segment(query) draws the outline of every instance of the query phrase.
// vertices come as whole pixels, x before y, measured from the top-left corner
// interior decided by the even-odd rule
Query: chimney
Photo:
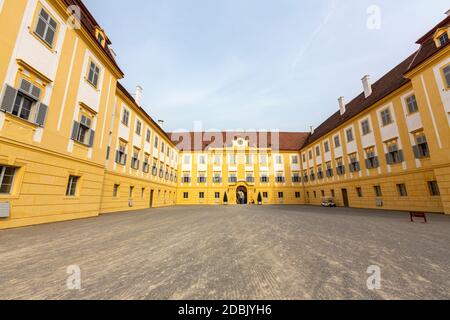
[[[371,82],[370,75],[367,75],[362,78],[363,85],[364,90],[365,98],[368,98],[372,93],[372,86]]]
[[[314,134],[315,131],[314,126],[310,126],[310,131],[311,135]]]
[[[445,13],[448,18],[450,15],[450,9]]]
[[[340,111],[341,117],[346,111],[346,106],[345,97],[342,96],[338,98]]]
[[[158,124],[161,128],[162,130],[164,127],[164,120],[158,120]]]
[[[141,86],[137,86],[136,88],[135,99],[136,103],[140,106],[141,106],[142,98],[143,88]]]

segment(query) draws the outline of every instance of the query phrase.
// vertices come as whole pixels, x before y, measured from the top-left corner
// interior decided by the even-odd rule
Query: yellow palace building
[[[312,132],[165,132],[162,122],[155,122],[141,107],[142,89],[138,87],[133,96],[118,82],[124,75],[117,63],[109,38],[80,0],[0,0],[0,207],[0,229],[89,217],[107,213],[175,205],[217,205],[242,203],[319,205],[324,197],[332,197],[339,206],[443,213],[450,214],[450,19],[449,15],[417,41],[419,49],[374,83],[367,75],[362,80],[363,93],[347,103],[344,97],[339,98],[335,113]]]

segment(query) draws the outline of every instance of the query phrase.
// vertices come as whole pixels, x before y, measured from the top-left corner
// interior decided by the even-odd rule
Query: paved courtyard
[[[407,214],[402,213],[347,209],[326,209],[314,207],[287,206],[283,207],[230,206],[226,207],[177,207],[107,215],[96,218],[11,230],[0,231],[0,299],[401,299],[450,299],[450,217],[433,215],[429,224],[411,223]],[[381,268],[382,290],[371,291],[367,289],[367,268],[374,264]],[[81,268],[81,291],[67,290],[67,267],[75,264]]]

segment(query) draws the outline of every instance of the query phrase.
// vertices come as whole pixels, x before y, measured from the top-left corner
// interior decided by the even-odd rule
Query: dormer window
[[[444,33],[440,36],[439,36],[438,40],[441,47],[448,43],[449,41],[449,37],[447,32]]]
[[[97,37],[98,40],[101,45],[103,46],[104,40],[105,40],[103,36],[99,33]]]
[[[106,43],[106,36],[104,32],[99,28],[97,28],[96,31],[96,36],[98,41],[102,47],[105,47]]]

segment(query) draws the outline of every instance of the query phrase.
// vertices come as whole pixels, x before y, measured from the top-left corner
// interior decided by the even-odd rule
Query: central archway
[[[241,186],[236,189],[236,200],[237,204],[239,204],[243,205],[248,203],[248,192],[246,187],[242,186]]]

